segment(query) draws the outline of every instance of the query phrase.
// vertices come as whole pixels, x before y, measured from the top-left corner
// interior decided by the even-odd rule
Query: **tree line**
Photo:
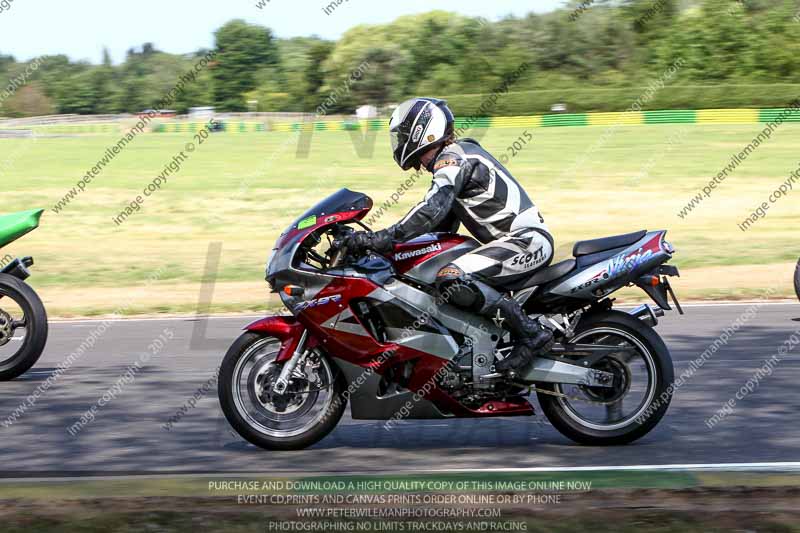
[[[517,95],[513,112],[537,111],[568,93],[582,110],[623,109],[631,103],[614,101],[622,94],[632,96],[680,59],[682,67],[670,81],[671,89],[689,99],[675,104],[688,107],[743,106],[771,101],[760,87],[783,86],[781,94],[791,92],[786,84],[800,84],[800,5],[797,0],[597,0],[593,2],[573,1],[555,12],[507,18],[494,22],[442,11],[400,17],[388,24],[355,26],[335,42],[315,37],[277,38],[269,28],[234,19],[215,31],[214,58],[174,100],[174,110],[182,114],[191,106],[213,106],[222,111],[289,111],[313,113],[335,91],[348,86],[326,113],[352,113],[356,106],[367,103],[382,106],[416,95],[432,95],[476,103],[524,65],[528,66],[510,89]],[[71,60],[65,55],[44,56],[25,62],[0,54],[0,116],[24,116],[63,113],[91,114],[136,113],[153,106],[209,49],[183,55],[165,53],[148,43],[129,49],[122,64],[113,64],[106,50],[100,64]],[[364,64],[371,66],[355,83],[347,83],[355,69]],[[12,81],[27,72],[25,84],[8,91]],[[498,105],[495,113],[509,112],[508,106]]]

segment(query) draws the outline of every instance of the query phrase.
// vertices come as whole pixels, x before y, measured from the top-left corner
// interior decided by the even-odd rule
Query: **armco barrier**
[[[456,119],[456,129],[468,129],[477,127],[510,128],[582,126],[597,126],[675,124],[695,123],[700,124],[747,124],[772,121],[785,109],[778,109],[727,109],[638,111],[595,113],[559,114],[528,116],[462,118]],[[319,131],[340,131],[353,129],[384,130],[388,128],[388,120],[375,120],[364,121],[335,121],[296,123],[273,123],[271,131],[296,131],[300,129]],[[783,118],[787,122],[800,122],[800,111],[796,111]]]
[[[174,122],[165,122],[157,124],[152,128],[152,132],[163,133],[195,133],[205,126],[206,122],[183,122],[178,121]],[[222,131],[236,133],[243,133],[262,132],[266,131],[265,123],[259,122],[231,121],[226,121],[222,120]]]
[[[673,124],[746,124],[770,122],[786,110],[782,108],[768,109],[717,109],[695,110],[668,110],[559,114],[528,116],[482,117],[461,117],[456,120],[456,129],[459,133],[472,128],[523,128],[589,126],[599,126]],[[370,131],[385,131],[388,127],[388,119],[370,119],[366,120],[337,120],[306,122],[273,122],[269,123],[237,120],[223,120],[224,131],[230,133],[241,133],[309,131],[342,131],[366,129]],[[28,128],[38,133],[79,134],[105,134],[121,132],[121,123],[85,124],[38,125]],[[199,131],[205,122],[170,121],[155,124],[151,131],[159,133],[191,133]],[[800,122],[800,109],[784,115],[784,122]]]
[[[104,123],[100,124],[83,123],[79,124],[68,124],[36,125],[25,128],[36,133],[49,134],[105,134],[118,133],[120,130],[120,123]],[[14,128],[17,129],[22,128],[22,126]]]

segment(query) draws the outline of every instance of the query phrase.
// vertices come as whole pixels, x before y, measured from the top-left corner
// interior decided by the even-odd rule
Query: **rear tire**
[[[0,363],[0,381],[12,380],[28,371],[38,360],[44,351],[48,336],[48,324],[46,311],[40,298],[30,286],[21,280],[8,274],[0,274],[0,294],[14,301],[22,310],[26,324],[26,335],[21,348],[8,359]],[[4,299],[0,299],[0,309],[2,306]]]
[[[269,435],[248,420],[246,414],[241,411],[241,399],[237,402],[237,397],[241,390],[237,392],[234,380],[241,379],[236,375],[240,360],[260,344],[272,338],[249,332],[239,337],[227,352],[220,369],[218,393],[221,406],[227,420],[239,435],[251,443],[264,449],[273,450],[298,450],[312,445],[320,440],[333,430],[344,413],[347,403],[344,395],[345,385],[342,375],[330,362],[326,362],[334,373],[330,386],[332,400],[319,420],[300,434],[288,436]]]
[[[589,427],[581,423],[568,413],[561,398],[543,393],[537,393],[538,400],[545,415],[555,428],[564,435],[578,443],[586,445],[617,445],[630,443],[642,437],[652,430],[664,416],[671,402],[674,373],[673,366],[668,349],[658,334],[649,326],[638,319],[620,311],[612,311],[594,315],[590,315],[582,319],[575,333],[576,337],[582,333],[603,328],[613,329],[626,333],[638,341],[650,354],[655,371],[655,385],[650,399],[641,409],[641,415],[634,416],[622,427],[607,430]],[[554,392],[558,391],[558,384],[540,384],[539,388]]]

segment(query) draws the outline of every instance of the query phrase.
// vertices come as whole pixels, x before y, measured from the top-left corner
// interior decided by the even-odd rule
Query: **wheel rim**
[[[28,330],[29,317],[26,311],[28,307],[25,301],[17,295],[0,286],[0,369],[11,366],[15,363],[15,359],[22,353],[29,342],[30,336]]]
[[[277,339],[265,338],[248,347],[238,360],[232,375],[232,393],[235,407],[238,412],[255,431],[271,437],[284,438],[293,437],[307,432],[325,416],[332,402],[333,373],[326,358],[315,352],[309,354],[304,365],[297,365],[286,394],[280,395],[272,394],[272,388],[283,364],[275,362],[281,345]]]
[[[557,400],[568,417],[583,426],[597,431],[613,431],[629,425],[647,411],[655,396],[657,373],[655,361],[649,349],[637,338],[624,330],[613,328],[594,328],[581,333],[569,340],[574,343],[615,345],[625,348],[634,348],[637,354],[629,357],[622,353],[615,353],[602,359],[593,367],[612,372],[615,376],[615,389],[606,393],[591,390],[579,385],[555,384],[556,392],[565,394],[571,398],[557,397]],[[570,399],[575,397],[582,398],[583,401]],[[627,409],[626,404],[634,407]]]

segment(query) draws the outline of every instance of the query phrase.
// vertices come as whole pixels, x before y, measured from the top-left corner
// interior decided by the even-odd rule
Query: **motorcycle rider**
[[[407,241],[424,234],[439,231],[456,232],[461,222],[483,246],[456,259],[437,273],[437,288],[454,305],[495,320],[511,332],[516,344],[510,355],[496,363],[495,369],[500,372],[518,371],[530,364],[537,354],[549,349],[553,338],[552,332],[527,315],[516,301],[500,291],[509,284],[529,276],[552,261],[554,247],[553,240],[538,209],[509,171],[474,139],[455,139],[453,115],[445,101],[432,98],[414,98],[399,105],[390,119],[390,133],[395,162],[404,170],[424,168],[433,174],[432,184],[424,199],[396,224],[376,232],[354,232],[342,243],[355,253],[368,249],[381,253],[391,252],[394,244]]]

